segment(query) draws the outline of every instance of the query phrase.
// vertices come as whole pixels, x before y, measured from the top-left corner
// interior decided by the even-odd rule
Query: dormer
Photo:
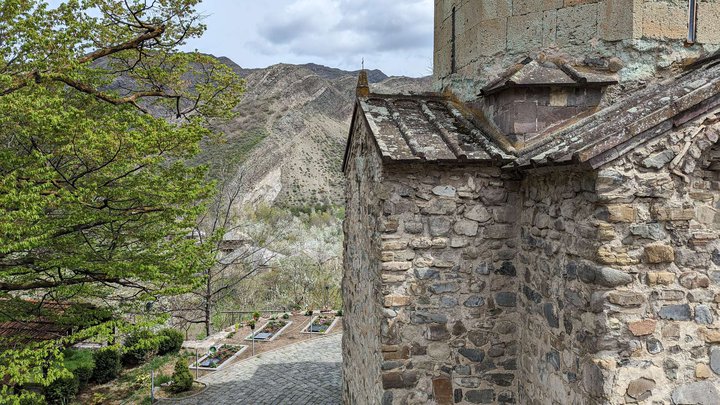
[[[571,120],[594,112],[599,105],[606,87],[617,84],[617,76],[610,72],[574,67],[562,62],[542,61],[527,58],[513,66],[483,88],[476,106],[481,108],[485,114],[514,145],[521,148],[550,128],[556,128]]]

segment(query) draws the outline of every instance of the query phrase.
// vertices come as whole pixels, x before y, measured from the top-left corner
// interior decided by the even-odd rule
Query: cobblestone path
[[[174,404],[192,405],[242,405],[313,404],[341,404],[341,333],[287,346],[232,365],[225,369],[201,377],[200,381],[209,384],[209,388],[198,396],[181,401],[173,401]]]

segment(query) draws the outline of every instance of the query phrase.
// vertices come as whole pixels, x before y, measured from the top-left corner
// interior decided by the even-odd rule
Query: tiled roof
[[[630,151],[640,144],[712,110],[720,110],[720,52],[677,76],[651,85],[628,95],[615,104],[554,127],[536,137],[534,141],[518,149],[492,124],[482,114],[439,94],[407,95],[374,95],[358,98],[355,118],[364,117],[385,161],[408,162],[458,162],[495,164],[511,168],[524,168],[583,163],[595,168]],[[488,91],[504,85],[501,79],[490,85]],[[530,66],[528,72],[539,72],[536,67]],[[510,77],[523,70],[518,68]]]
[[[25,307],[25,312],[26,319],[18,320],[9,320],[4,322],[0,322],[0,347],[31,343],[40,341],[56,339],[60,337],[69,335],[72,331],[72,326],[62,325],[50,317],[42,315],[41,311],[48,311],[60,315],[74,305],[70,303],[46,302],[40,302],[36,300],[27,299],[16,302],[16,304],[25,305],[30,305],[30,307]],[[0,301],[11,302],[8,300],[0,300]]]
[[[654,84],[627,97],[622,101],[575,122],[569,124],[544,137],[520,151],[512,166],[519,167],[552,165],[574,163],[588,163],[591,167],[596,167],[623,155],[642,143],[710,111],[720,109],[720,61],[716,61],[692,70],[672,79]]]
[[[36,321],[12,322],[6,322],[0,323],[0,341],[6,339],[13,343],[27,343],[55,339],[69,334],[71,328],[61,326],[54,322],[42,320]]]
[[[395,161],[424,161],[439,162],[462,161],[485,161],[508,162],[514,159],[513,155],[506,152],[502,145],[502,141],[492,137],[474,115],[464,111],[461,106],[438,94],[428,94],[419,96],[397,95],[372,95],[359,101],[359,107],[364,115],[384,158]]]
[[[571,86],[575,87],[604,86],[618,83],[616,75],[588,69],[580,69],[566,64],[547,61],[542,62],[528,58],[526,59],[514,65],[504,72],[496,79],[492,81],[480,91],[482,95],[490,95],[513,86]]]

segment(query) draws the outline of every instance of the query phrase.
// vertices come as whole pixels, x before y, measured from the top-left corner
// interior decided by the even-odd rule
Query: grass
[[[172,376],[168,374],[168,375],[161,374],[155,377],[154,386],[156,387],[160,387],[161,385],[171,381],[172,380]]]
[[[178,358],[178,354],[168,354],[166,355],[153,357],[151,360],[136,368],[129,370],[116,380],[121,383],[133,382],[138,380],[141,376],[145,376],[149,377],[151,370],[156,370],[166,365],[172,361]]]
[[[125,369],[117,379],[108,384],[97,386],[91,386],[89,396],[95,396],[103,398],[97,401],[92,400],[93,403],[108,403],[117,401],[123,404],[132,404],[149,403],[150,370],[155,370],[155,387],[170,380],[172,371],[170,367],[181,354],[168,354],[161,356],[156,356],[146,363],[133,369]]]
[[[88,350],[83,350],[69,349],[64,352],[64,365],[68,370],[73,371],[84,365],[90,364],[90,365],[94,364],[93,356],[92,351]]]

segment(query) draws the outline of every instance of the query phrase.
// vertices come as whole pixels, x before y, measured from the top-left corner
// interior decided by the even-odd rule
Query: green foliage
[[[94,364],[85,364],[81,366],[72,371],[74,375],[78,381],[79,385],[79,389],[83,389],[89,382],[92,378],[94,370]]]
[[[48,386],[44,390],[44,394],[47,404],[52,405],[62,405],[69,404],[74,399],[78,392],[79,388],[79,384],[78,379],[74,376],[70,375],[56,379]]]
[[[172,376],[168,375],[161,374],[156,376],[155,375],[154,387],[159,387],[171,381],[172,381]]]
[[[68,349],[63,352],[64,358],[64,363],[66,368],[71,372],[81,367],[88,366],[94,367],[93,355],[94,351],[87,349]]]
[[[255,321],[256,321],[260,318],[261,314],[260,313],[256,311],[257,312],[253,312],[252,316]]]
[[[172,377],[173,384],[170,387],[172,392],[179,393],[188,391],[192,388],[193,382],[193,378],[188,367],[188,364],[186,360],[182,358],[177,360],[175,365],[174,370]]]
[[[286,320],[290,318],[290,315],[288,313],[284,313],[282,316],[282,319]]]
[[[159,355],[164,355],[170,353],[177,353],[181,348],[184,341],[184,335],[180,332],[174,329],[166,328],[159,331],[158,335],[161,339],[159,343],[158,352]]]
[[[93,358],[93,352],[89,350],[79,350],[69,349],[64,352],[64,364],[67,370],[71,372],[79,382],[79,389],[83,389],[92,378],[95,365]]]
[[[307,311],[306,309],[305,316],[311,316],[313,315],[313,311],[312,309],[308,309]]]
[[[29,322],[47,320],[74,334],[48,342],[22,346],[4,340],[0,345],[15,348],[0,353],[0,379],[4,382],[0,396],[13,402],[33,395],[12,389],[31,383],[47,386],[67,374],[59,350],[83,339],[112,339],[111,329],[127,327],[121,313],[145,314],[145,304],[160,297],[191,291],[197,283],[197,265],[209,252],[185,236],[204,209],[203,202],[212,194],[214,185],[206,181],[206,169],[186,164],[198,153],[200,140],[210,136],[209,121],[231,117],[244,85],[227,66],[207,55],[179,52],[178,46],[205,31],[195,8],[199,0],[128,1],[102,0],[68,0],[51,7],[46,0],[4,0],[0,4],[0,253],[0,317]],[[42,304],[27,298],[43,297]]]
[[[121,361],[119,352],[117,350],[110,348],[104,348],[94,353],[93,358],[95,366],[93,370],[92,380],[98,383],[106,383],[111,381],[117,377],[121,369]]]
[[[127,336],[124,343],[124,348],[122,358],[123,365],[131,367],[139,365],[147,361],[157,353],[160,345],[160,338],[151,331],[149,330],[138,330]]]
[[[343,316],[343,311],[342,309],[338,309],[336,312],[336,316],[341,317]]]
[[[105,394],[101,393],[94,393],[92,398],[91,401],[91,405],[99,405],[103,404],[107,402],[107,397]]]

